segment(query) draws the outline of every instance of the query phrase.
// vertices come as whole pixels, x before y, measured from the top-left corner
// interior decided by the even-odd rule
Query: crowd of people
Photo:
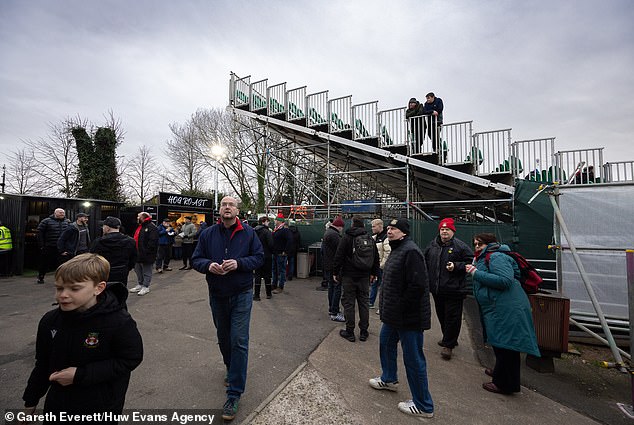
[[[261,217],[255,229],[239,218],[239,202],[229,195],[221,200],[218,223],[197,231],[189,216],[181,228],[173,228],[168,218],[156,226],[147,212],[138,213],[134,238],[120,232],[121,220],[108,216],[103,223],[103,235],[91,241],[87,227],[88,215],[80,212],[71,224],[60,209],[39,224],[42,252],[54,252],[62,262],[55,272],[56,300],[60,306],[43,317],[38,328],[36,363],[23,396],[27,411],[34,411],[40,399],[46,395],[44,410],[83,413],[98,411],[121,413],[131,372],[143,361],[142,339],[126,308],[128,273],[134,268],[138,284],[128,291],[142,296],[149,293],[153,272],[170,271],[171,249],[177,237],[182,238],[183,270],[194,269],[205,276],[214,326],[226,373],[224,382],[227,396],[222,416],[227,422],[235,418],[247,379],[250,319],[253,302],[261,300],[262,279],[267,299],[284,292],[286,281],[292,279],[293,267],[290,259],[297,251],[299,240],[280,213],[270,228],[271,218]],[[381,375],[367,381],[374,390],[398,390],[397,355],[400,342],[407,381],[412,398],[397,404],[400,412],[423,418],[434,417],[434,404],[428,384],[426,359],[423,348],[425,331],[431,328],[431,297],[442,329],[441,357],[448,362],[458,342],[468,274],[473,278],[473,295],[480,306],[485,341],[493,347],[497,362],[483,371],[493,379],[483,384],[483,390],[508,395],[520,390],[520,352],[539,356],[529,302],[519,283],[519,268],[512,258],[504,254],[508,246],[499,244],[493,234],[483,233],[474,237],[475,253],[468,244],[456,238],[456,224],[451,217],[439,221],[438,234],[423,250],[413,241],[408,219],[372,220],[370,234],[362,217],[353,215],[349,229],[340,216],[327,223],[322,242],[323,269],[328,295],[327,307],[330,320],[346,323],[339,336],[350,342],[369,340],[369,310],[374,308],[382,323],[378,339]],[[69,356],[79,342],[86,348],[100,344],[99,356]],[[37,282],[43,281],[49,263],[44,262]],[[77,338],[77,334],[91,329],[87,337]]]
[[[442,347],[441,358],[450,361],[461,330],[464,299],[468,293],[466,279],[468,274],[472,275],[474,296],[479,304],[484,326],[484,340],[493,347],[496,358],[496,365],[483,371],[493,379],[482,384],[484,390],[502,394],[511,394],[520,390],[520,352],[539,356],[529,302],[519,282],[520,272],[514,260],[501,252],[509,251],[508,246],[497,243],[494,234],[477,234],[473,242],[475,253],[468,244],[455,237],[456,225],[452,217],[439,221],[438,234],[423,250],[410,238],[410,225],[406,218],[391,219],[385,230],[382,219],[372,219],[372,249],[363,250],[364,245],[370,247],[363,219],[352,216],[351,227],[344,231],[344,222],[339,216],[328,223],[322,241],[324,278],[328,288],[328,313],[332,320],[345,322],[345,328],[340,330],[340,337],[355,343],[355,304],[359,312],[359,341],[368,341],[368,310],[376,307],[382,323],[379,338],[379,355],[382,374],[369,380],[369,385],[376,390],[397,391],[399,384],[397,373],[397,351],[400,342],[407,380],[412,399],[398,403],[398,409],[405,414],[432,419],[435,407],[428,386],[425,355],[423,349],[424,331],[431,328],[431,294],[443,337],[437,343]],[[487,250],[495,251],[490,257],[490,263],[484,260]],[[340,298],[344,308],[344,317],[339,314]]]

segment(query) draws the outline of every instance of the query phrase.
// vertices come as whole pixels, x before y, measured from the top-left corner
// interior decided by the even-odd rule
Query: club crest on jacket
[[[99,344],[98,333],[94,332],[90,332],[92,333],[89,333],[84,342],[84,346],[87,348],[94,348],[98,347]]]

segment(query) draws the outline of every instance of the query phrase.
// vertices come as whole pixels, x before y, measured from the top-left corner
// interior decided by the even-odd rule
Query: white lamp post
[[[219,185],[218,164],[225,158],[226,154],[226,149],[223,145],[219,144],[211,145],[211,155],[214,159],[214,172],[215,176],[214,177],[215,181],[214,200],[214,208],[219,211],[218,206],[218,195]]]

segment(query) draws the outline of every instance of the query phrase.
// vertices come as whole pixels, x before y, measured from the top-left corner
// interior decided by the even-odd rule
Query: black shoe
[[[319,286],[315,288],[317,289],[315,290],[320,291],[327,291],[328,289],[327,285],[326,287],[322,286]]]
[[[351,342],[355,342],[356,340],[354,333],[355,332],[349,332],[349,331],[345,329],[341,329],[339,333],[341,337],[345,338],[346,339]]]
[[[37,283],[38,284],[44,284],[44,279],[42,278],[38,278]]]
[[[367,340],[369,336],[369,334],[367,330],[361,330],[359,340],[362,341],[362,342]]]
[[[253,296],[253,301],[261,301],[261,300],[260,296]]]
[[[186,270],[187,268],[187,266],[184,266],[178,269],[179,270]]]
[[[267,294],[266,297],[266,299],[271,299],[272,298],[272,294]]]
[[[185,266],[184,270],[190,270],[193,268],[190,266],[186,267]]]

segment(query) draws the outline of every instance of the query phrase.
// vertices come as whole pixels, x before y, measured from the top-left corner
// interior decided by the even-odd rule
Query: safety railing
[[[409,118],[406,124],[408,131],[408,138],[410,146],[410,155],[421,154],[435,154],[437,150],[437,146],[434,146],[434,140],[439,140],[440,130],[437,124],[437,116],[427,115],[423,116],[417,116]]]
[[[268,79],[264,79],[250,84],[250,111],[256,111],[268,108],[267,107],[267,85]]]
[[[285,114],[286,100],[286,82],[268,87],[268,115],[271,116]]]
[[[360,140],[373,138],[377,138],[378,133],[377,130],[377,121],[378,101],[373,101],[352,106],[352,114],[354,125],[353,140]]]
[[[634,161],[619,161],[617,162],[608,162],[603,165],[604,170],[604,174],[606,182],[629,182],[634,181]]]
[[[330,133],[338,133],[352,130],[352,96],[350,95],[329,100],[328,104],[329,108],[330,126]]]
[[[567,184],[585,184],[600,183],[605,181],[603,163],[603,148],[592,148],[588,149],[558,151],[555,155],[555,169],[557,177],[557,181]]]
[[[407,135],[405,123],[405,108],[396,108],[379,112],[379,135],[380,139],[379,146],[383,148],[393,146],[400,146],[407,145]]]
[[[472,144],[472,127],[473,121],[458,122],[445,124],[442,125],[443,152],[441,164],[462,164],[472,162],[470,155]]]
[[[306,119],[306,86],[305,86],[290,90],[286,94],[288,103],[287,112],[287,120],[290,121],[301,120]]]
[[[513,170],[516,172],[515,177],[538,182],[553,182],[553,175],[552,171],[555,164],[554,149],[555,138],[544,138],[542,139],[535,139],[518,141],[512,142],[512,157],[517,159],[517,167]]]
[[[315,127],[328,124],[328,90],[316,93],[310,94],[306,97],[307,119],[307,127]]]
[[[249,104],[250,80],[250,76],[239,78],[235,74],[231,73],[231,82],[232,80],[230,96],[233,101],[233,107],[242,107]]]
[[[476,166],[476,174],[482,176],[482,175],[505,174],[514,174],[514,170],[517,166],[516,162],[510,158],[511,144],[511,129],[505,129],[476,133],[473,136],[474,141],[470,157],[472,161]]]

